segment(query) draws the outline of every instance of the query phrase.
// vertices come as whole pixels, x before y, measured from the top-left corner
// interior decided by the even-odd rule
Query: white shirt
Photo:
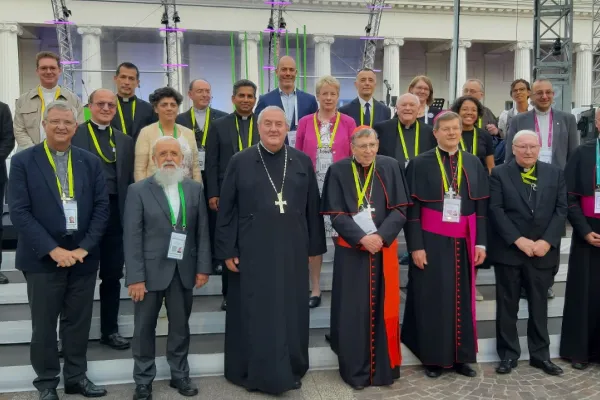
[[[373,98],[372,98],[367,101],[366,101],[362,98],[359,95],[359,101],[363,111],[363,113],[366,113],[366,109],[365,105],[368,103],[370,106],[370,110],[373,110]]]
[[[44,103],[46,107],[53,101],[55,100],[56,92],[59,86],[55,86],[55,87],[51,89],[47,89],[43,87],[41,87]],[[46,138],[46,134],[45,130],[42,125],[43,115],[41,115],[40,124],[40,142],[44,141]]]
[[[178,184],[177,183],[166,186],[163,188],[174,213],[175,219],[177,221],[179,217],[180,205],[180,200],[179,195]]]
[[[289,127],[292,127],[295,115],[297,111],[296,108],[297,101],[295,88],[291,93],[287,94],[280,89],[279,91],[287,122]]]
[[[550,115],[551,109],[545,112],[540,111],[536,107],[535,112],[536,114],[542,141],[542,149],[549,149],[548,143],[550,126]]]

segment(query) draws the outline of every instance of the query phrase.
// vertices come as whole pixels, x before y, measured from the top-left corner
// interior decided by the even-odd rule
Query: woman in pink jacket
[[[303,117],[299,122],[297,131],[295,148],[309,155],[315,168],[319,188],[322,192],[325,175],[329,166],[333,163],[351,156],[351,135],[356,127],[354,119],[337,111],[340,88],[339,80],[331,76],[323,76],[316,83],[316,95],[320,106],[316,113]],[[322,256],[317,256],[310,264],[310,272],[312,292],[309,301],[309,308],[317,307],[321,304],[320,275],[322,263]],[[329,217],[325,215],[325,230],[328,237],[335,235]]]

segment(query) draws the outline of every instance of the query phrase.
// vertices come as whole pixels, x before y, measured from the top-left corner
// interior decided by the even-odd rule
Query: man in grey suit
[[[178,140],[170,136],[163,136],[156,141],[153,148],[153,160],[158,169],[154,175],[130,186],[127,194],[124,221],[124,241],[126,272],[126,284],[134,304],[134,333],[132,341],[132,349],[134,361],[134,380],[136,384],[134,399],[143,400],[152,398],[152,383],[156,375],[155,358],[155,327],[164,298],[169,320],[169,329],[167,341],[167,358],[171,371],[170,386],[177,389],[180,394],[186,396],[198,395],[198,390],[189,379],[189,367],[187,359],[189,349],[190,333],[188,321],[191,313],[194,287],[201,287],[208,281],[211,270],[211,260],[207,213],[202,185],[184,176],[182,151]]]
[[[525,113],[521,113],[513,117],[506,138],[506,149],[505,162],[507,163],[514,158],[512,151],[512,140],[516,133],[522,130],[533,130],[538,136],[540,146],[539,161],[555,165],[564,170],[568,160],[574,153],[580,143],[580,138],[577,127],[575,116],[567,112],[552,109],[554,98],[554,90],[551,82],[544,79],[538,79],[532,85],[532,102],[534,109]],[[554,293],[551,287],[548,292],[548,298],[554,298]],[[522,288],[520,297],[525,298],[525,293]],[[558,267],[554,273],[558,272]]]

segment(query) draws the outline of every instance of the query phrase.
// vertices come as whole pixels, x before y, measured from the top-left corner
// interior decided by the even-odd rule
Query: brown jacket
[[[42,117],[41,113],[42,103],[38,94],[38,87],[36,87],[25,93],[16,102],[15,114],[13,123],[14,129],[14,134],[19,151],[40,143],[40,124]],[[58,100],[64,100],[77,110],[77,122],[80,123],[84,122],[83,104],[77,95],[65,88],[61,86]]]

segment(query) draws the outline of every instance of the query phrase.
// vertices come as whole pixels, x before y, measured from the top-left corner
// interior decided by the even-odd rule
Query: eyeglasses
[[[72,127],[76,125],[76,122],[72,121],[51,120],[47,121],[47,123],[53,127],[57,127],[61,125],[61,124],[68,128]]]
[[[512,146],[522,151],[532,151],[536,150],[541,146],[539,145],[514,145]]]
[[[375,149],[379,146],[378,145],[377,143],[366,143],[368,144],[356,145],[352,145],[358,149],[364,151],[368,149],[371,150]]]
[[[554,95],[554,91],[550,90],[548,91],[538,91],[534,92],[534,95],[540,97],[544,95],[549,96],[550,96]]]
[[[95,105],[101,109],[103,109],[106,107],[108,107],[108,109],[114,109],[117,107],[116,103],[102,102],[98,102],[93,104]]]

